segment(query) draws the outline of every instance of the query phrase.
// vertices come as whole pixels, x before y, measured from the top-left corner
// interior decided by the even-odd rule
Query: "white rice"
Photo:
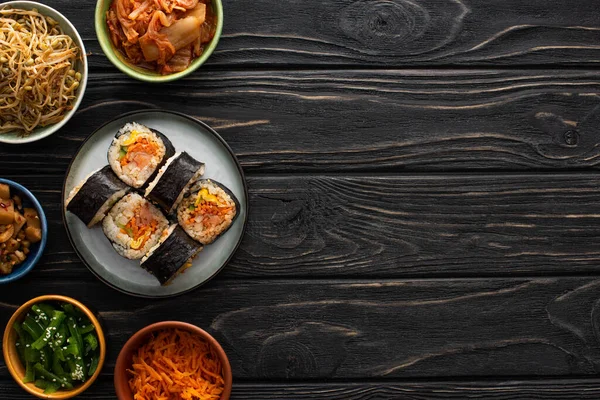
[[[108,152],[108,160],[111,167],[117,176],[124,182],[132,187],[139,188],[147,181],[154,172],[162,160],[165,155],[166,151],[165,145],[159,137],[147,127],[135,122],[125,124],[119,131],[120,136],[113,139]],[[128,163],[124,169],[119,162],[119,153],[123,142],[129,139],[130,132],[134,130],[138,132],[138,137],[143,138],[147,138],[149,142],[157,143],[159,150],[158,155],[153,157],[148,166],[141,169],[132,162]]]
[[[103,221],[103,231],[112,244],[116,251],[121,255],[130,259],[140,259],[153,247],[154,247],[161,237],[162,233],[168,226],[168,221],[160,211],[160,210],[136,193],[130,193],[117,202]],[[136,250],[131,247],[132,238],[126,233],[122,232],[120,227],[125,225],[135,216],[134,211],[137,207],[140,207],[147,203],[153,217],[157,222],[157,226],[156,230],[150,237],[143,246]]]
[[[211,243],[230,227],[237,212],[236,205],[234,201],[228,193],[220,187],[209,180],[199,182],[191,188],[192,194],[181,202],[177,210],[178,222],[186,232],[190,236],[201,243],[206,245]],[[210,194],[214,195],[223,200],[229,207],[233,207],[234,212],[226,215],[223,221],[218,225],[210,229],[206,229],[203,225],[201,220],[197,215],[195,223],[189,225],[187,221],[191,216],[191,211],[188,207],[194,203],[196,199],[196,193],[203,188],[206,188]]]
[[[127,188],[120,191],[115,192],[102,206],[95,215],[94,217],[87,226],[91,227],[100,222],[106,215],[116,202],[124,196],[130,189]]]

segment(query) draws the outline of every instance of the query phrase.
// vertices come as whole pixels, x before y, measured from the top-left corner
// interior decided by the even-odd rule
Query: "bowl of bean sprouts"
[[[0,142],[15,144],[32,142],[47,137],[61,128],[74,115],[82,100],[87,83],[88,67],[84,44],[78,32],[66,17],[49,6],[31,1],[8,1],[0,5]]]

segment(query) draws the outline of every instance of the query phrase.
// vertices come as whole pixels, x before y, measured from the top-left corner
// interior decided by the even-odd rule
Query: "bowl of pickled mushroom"
[[[8,1],[0,5],[0,35],[3,39],[0,43],[0,143],[21,144],[35,141],[47,137],[61,128],[74,115],[82,100],[86,88],[88,68],[84,44],[76,29],[60,12],[46,5],[31,1]]]
[[[141,81],[157,83],[174,81],[188,75],[200,67],[212,54],[220,38],[223,24],[223,12],[221,0],[98,0],[95,12],[95,23],[96,33],[102,49],[109,60],[120,70],[130,76]]]
[[[29,190],[17,183],[0,177],[0,284],[14,281],[26,275],[38,262],[44,250],[47,238],[47,221],[41,206],[38,201]]]

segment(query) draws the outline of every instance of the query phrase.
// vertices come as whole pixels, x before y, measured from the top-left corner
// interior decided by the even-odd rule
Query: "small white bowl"
[[[43,15],[49,16],[58,22],[65,34],[69,35],[76,43],[80,49],[82,56],[82,65],[78,69],[82,76],[76,99],[72,110],[66,113],[62,121],[45,127],[38,127],[26,137],[22,137],[18,132],[12,132],[0,134],[0,143],[17,144],[27,143],[39,140],[48,136],[60,129],[75,113],[83,98],[87,84],[88,74],[88,66],[86,53],[83,41],[81,37],[75,28],[68,19],[56,10],[44,4],[32,1],[9,1],[0,4],[0,8],[8,8],[29,10],[35,8]]]

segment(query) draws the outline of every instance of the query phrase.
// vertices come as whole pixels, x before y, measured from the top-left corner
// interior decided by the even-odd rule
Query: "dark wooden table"
[[[98,311],[108,332],[109,352],[100,380],[80,398],[114,399],[112,372],[119,349],[133,332],[152,322],[170,319],[189,321],[212,332],[228,353],[234,372],[233,399],[521,399],[525,398],[596,399],[600,396],[600,222],[600,16],[597,0],[358,0],[251,1],[224,0],[225,26],[220,45],[208,64],[187,80],[155,86],[132,80],[116,70],[102,54],[93,29],[94,0],[46,0],[74,22],[92,54],[88,91],[78,114],[64,129],[47,139],[23,147],[0,145],[0,175],[23,183],[41,199],[50,224],[48,247],[40,263],[26,278],[0,288],[0,325],[4,325],[16,307],[36,295],[59,293],[75,297]],[[212,282],[190,294],[168,300],[154,301],[126,296],[99,282],[78,259],[67,239],[60,215],[61,189],[67,165],[83,139],[104,122],[126,111],[160,107],[185,112],[211,124],[229,143],[243,164],[250,190],[250,215],[246,236],[234,259]],[[0,361],[0,399],[28,399]]]

